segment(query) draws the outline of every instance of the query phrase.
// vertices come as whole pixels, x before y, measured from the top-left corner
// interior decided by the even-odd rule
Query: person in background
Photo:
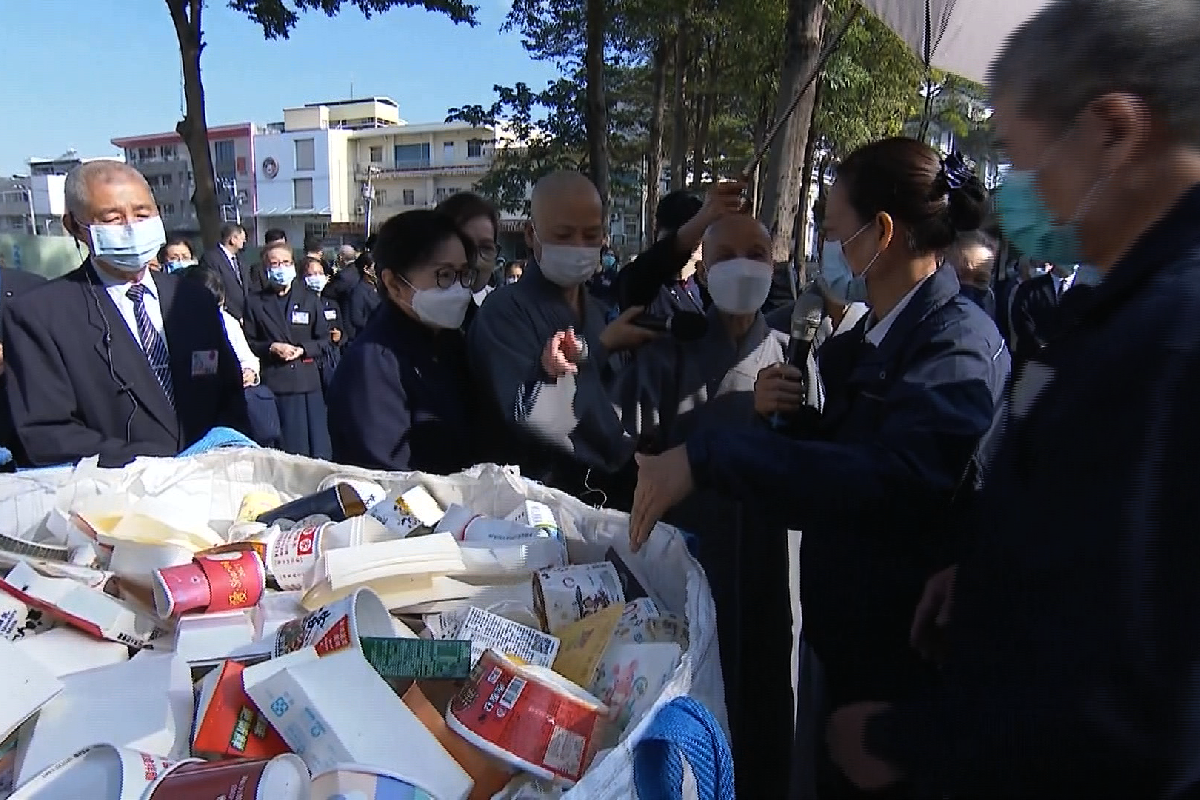
[[[235,319],[242,320],[245,314],[247,291],[246,271],[239,259],[239,253],[244,249],[246,242],[246,231],[240,224],[226,223],[220,228],[220,243],[202,254],[199,264],[202,268],[210,269],[220,275],[225,284],[228,310]]]
[[[1052,265],[1041,262],[1030,266],[1030,272],[1039,272],[1017,286],[1012,295],[1009,327],[1013,357],[1018,362],[1023,362],[1036,354],[1054,333],[1060,300],[1072,283],[1074,265]]]
[[[287,236],[285,230],[278,228],[269,228],[264,235],[264,246],[281,242],[287,242]]]
[[[339,247],[337,256],[333,264],[333,272],[335,276],[353,264],[359,255],[358,251],[351,245],[346,244]]]
[[[76,271],[23,293],[20,304],[7,304],[4,311],[6,389],[24,466],[53,466],[97,455],[101,466],[123,466],[140,455],[175,456],[217,426],[248,430],[240,370],[226,337],[216,302],[206,291],[173,275],[151,272],[145,267],[167,240],[149,185],[137,170],[121,162],[97,159],[75,168],[65,179],[63,228],[91,254]]]
[[[247,305],[246,334],[252,349],[262,362],[262,381],[275,395],[281,429],[281,449],[290,453],[328,460],[331,455],[325,405],[318,363],[330,348],[330,334],[320,297],[298,281],[291,248],[285,242],[266,246],[262,253],[262,262],[267,271],[268,289],[251,297]]]
[[[261,362],[250,347],[243,328],[225,309],[224,283],[214,272],[203,269],[194,269],[182,273],[185,280],[194,281],[205,288],[218,301],[227,338],[241,367],[243,385],[249,422],[247,433],[255,442],[264,447],[278,448],[280,443],[280,425],[277,405],[273,393],[261,383]]]
[[[540,179],[532,192],[532,218],[526,229],[526,241],[533,253],[519,282],[493,295],[480,309],[467,334],[473,375],[485,400],[484,411],[492,420],[484,429],[493,437],[491,458],[519,465],[523,475],[579,496],[599,487],[611,498],[628,495],[628,476],[616,474],[628,466],[628,451],[607,399],[607,387],[614,374],[609,355],[630,351],[655,337],[630,322],[642,309],[631,309],[606,328],[603,308],[585,291],[585,284],[599,268],[606,224],[598,191],[586,176],[578,172],[559,170]],[[547,342],[557,333],[571,328],[586,351],[572,380],[578,382],[578,428],[550,441],[541,431],[541,413],[557,420],[562,410],[539,402],[535,389],[546,380],[540,362]]]
[[[327,394],[341,356],[345,340],[339,307],[337,303],[322,294],[329,280],[322,263],[314,259],[306,259],[304,266],[303,280],[306,287],[320,298],[325,319],[330,331],[330,345],[318,360],[318,366],[321,376],[323,388]]]
[[[610,320],[615,319],[620,313],[618,303],[616,283],[619,265],[615,252],[607,244],[602,248],[601,257],[601,268],[588,283],[588,290],[593,297],[597,299],[606,310],[606,318]]]
[[[805,728],[848,702],[902,698],[937,675],[908,643],[912,614],[926,581],[952,561],[958,551],[951,520],[960,487],[976,473],[981,442],[991,427],[1009,376],[1009,358],[996,327],[976,305],[960,295],[955,271],[939,257],[961,232],[978,228],[984,217],[985,192],[979,180],[958,159],[943,159],[924,142],[892,137],[855,150],[839,166],[822,225],[828,241],[838,243],[854,277],[865,276],[871,312],[851,331],[825,342],[819,360],[825,399],[820,414],[796,419],[795,438],[766,429],[707,428],[661,456],[639,456],[638,488],[631,520],[632,546],[639,548],[662,513],[699,487],[723,492],[749,505],[771,508],[788,528],[802,531],[799,583],[804,626],[802,659],[811,658],[823,668],[824,680],[818,692],[824,699],[818,708],[799,708],[795,784],[815,783],[820,798],[858,798],[861,793],[837,771],[820,736],[805,735]],[[790,379],[794,396],[803,390],[797,369],[781,365],[759,374],[755,395],[779,397]],[[789,410],[782,402],[758,404],[762,413]],[[896,788],[895,797],[910,797],[912,787]]]
[[[481,443],[474,394],[464,388],[470,385],[465,339],[461,329],[478,275],[473,241],[447,216],[436,211],[414,210],[391,218],[380,228],[374,250],[384,300],[379,310],[347,349],[329,391],[330,427],[334,461],[372,469],[395,471],[417,470],[437,474],[452,474],[480,461]]]
[[[506,285],[515,284],[521,279],[524,269],[524,262],[520,261],[513,261],[508,264],[505,269],[505,277],[504,281]]]
[[[319,239],[314,236],[306,236],[303,243],[304,255],[304,259],[315,259],[320,260],[323,264],[326,263],[325,255]]]
[[[479,271],[478,284],[472,287],[474,304],[469,308],[463,330],[469,328],[477,309],[492,291],[498,251],[499,216],[495,207],[485,199],[473,193],[459,192],[445,199],[434,209],[451,218],[463,233],[474,242]]]
[[[991,286],[997,247],[995,241],[980,230],[962,233],[945,254],[945,259],[954,268],[959,279],[961,293],[980,306],[991,319],[996,319],[996,298]]]
[[[342,347],[347,346],[366,326],[371,316],[380,303],[380,294],[374,283],[374,261],[370,252],[364,252],[358,256],[352,264],[329,280],[322,294],[322,298],[333,303],[337,307],[342,331]]]
[[[247,294],[253,294],[259,293],[267,288],[266,272],[261,260],[261,252],[259,262],[247,269]],[[264,235],[264,246],[269,245],[288,242],[286,232],[279,228],[269,228]]]
[[[157,259],[164,271],[170,274],[179,273],[196,266],[197,262],[194,258],[190,243],[187,239],[181,236],[175,235],[168,238],[165,245],[158,252]]]

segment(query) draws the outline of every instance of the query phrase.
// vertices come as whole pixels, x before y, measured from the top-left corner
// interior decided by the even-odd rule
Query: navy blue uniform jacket
[[[388,303],[384,304],[345,352],[327,396],[330,434],[335,462],[382,470],[416,470],[447,475],[475,464],[480,449],[469,374],[464,336],[460,330],[433,331]]]
[[[364,279],[360,270],[356,267],[347,267],[338,272],[329,282],[323,292],[323,297],[334,302],[338,307],[343,334],[343,345],[348,344],[365,328],[369,319],[381,300],[379,293],[374,286]]]
[[[975,546],[959,563],[948,654],[940,690],[903,704],[868,728],[869,747],[942,795],[978,798],[1171,799],[1200,796],[1200,535],[1200,493],[1197,489],[1200,417],[1200,190],[1198,186],[1140,240],[1072,312],[1071,320],[1017,373],[999,446],[988,470],[973,525]]]
[[[147,357],[87,261],[73,272],[25,292],[18,304],[8,304],[4,310],[6,388],[16,433],[23,451],[23,465],[42,466],[61,464],[99,454],[101,466],[121,466],[139,455],[174,456],[216,426],[248,430],[240,367],[229,345],[215,299],[202,285],[163,273],[154,273],[169,351],[175,399],[173,408],[151,370]],[[213,353],[217,355],[215,371],[209,365]]]
[[[979,443],[991,426],[1009,374],[1009,357],[996,327],[973,302],[961,296],[953,269],[943,265],[918,289],[877,348],[864,341],[866,317],[852,330],[825,341],[818,364],[826,392],[824,409],[800,441],[766,430],[711,429],[699,431],[686,442],[696,486],[714,488],[778,513],[789,528],[803,531],[800,585],[806,638],[826,668],[831,701],[884,700],[901,695],[929,674],[908,642],[912,616],[927,579],[956,556],[948,532],[951,501],[968,472]]]
[[[261,360],[261,382],[277,395],[321,391],[322,387],[317,361],[325,357],[332,345],[321,298],[298,281],[293,281],[284,303],[273,288],[250,296],[246,306],[245,330],[250,348]],[[305,351],[300,358],[286,362],[269,351],[275,341],[302,347]]]

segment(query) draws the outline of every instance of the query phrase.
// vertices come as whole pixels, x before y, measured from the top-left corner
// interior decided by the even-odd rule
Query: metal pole
[[[35,237],[38,234],[36,222],[35,208],[33,199],[32,176],[30,176],[30,186],[23,187],[28,204],[29,216],[29,220],[31,232]]]

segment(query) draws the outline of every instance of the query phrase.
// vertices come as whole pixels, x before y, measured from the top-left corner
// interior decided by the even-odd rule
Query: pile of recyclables
[[[255,449],[234,449],[178,459],[140,459],[124,469],[102,470],[94,462],[0,478],[0,664],[6,688],[0,697],[0,798],[122,800],[322,800],[395,797],[442,800],[633,797],[632,747],[659,708],[686,693],[724,722],[713,605],[707,582],[677,531],[662,525],[638,555],[628,549],[628,519],[522,479],[514,469],[485,464],[454,476],[371,472]]]

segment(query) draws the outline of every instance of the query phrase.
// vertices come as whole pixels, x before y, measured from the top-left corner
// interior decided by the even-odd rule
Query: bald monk
[[[752,217],[735,213],[714,221],[703,234],[697,278],[712,298],[707,336],[687,343],[665,337],[638,350],[613,381],[610,396],[612,418],[619,421],[623,453],[660,452],[683,442],[699,427],[755,425],[754,382],[760,370],[783,361],[788,337],[770,329],[761,311],[772,281],[771,241],[767,229]],[[716,604],[720,649],[739,797],[774,797],[787,780],[792,730],[791,687],[791,613],[789,604],[787,539],[784,526],[771,520],[770,509],[747,508],[716,493],[696,492],[665,520],[697,536],[697,557],[705,568]],[[569,379],[575,366],[573,334],[565,330],[551,339],[542,355],[547,374]],[[569,396],[570,385],[540,386],[540,396],[559,395],[560,416],[529,421],[568,427],[575,420],[568,412],[580,395]]]
[[[240,366],[229,344],[215,298],[200,284],[146,268],[166,241],[162,222],[149,186],[138,171],[120,162],[99,160],[76,167],[66,178],[64,228],[89,255],[77,270],[30,290],[4,308],[6,387],[18,446],[14,454],[19,466],[50,466],[99,455],[100,466],[120,466],[141,455],[174,456],[217,426],[248,430]]]
[[[588,178],[579,172],[558,171],[541,178],[533,189],[531,221],[526,225],[525,238],[532,255],[519,282],[494,290],[469,329],[468,346],[473,374],[491,410],[492,458],[500,463],[517,464],[524,475],[581,497],[598,488],[610,501],[620,494],[631,497],[632,481],[620,471],[629,466],[630,449],[624,444],[620,425],[607,399],[616,364],[613,355],[637,348],[655,336],[629,322],[642,309],[631,309],[605,327],[605,310],[583,287],[599,268],[607,228],[600,195]],[[547,341],[561,330],[574,332],[577,371],[557,382],[543,372],[540,357]],[[538,424],[538,420],[560,418],[562,397],[577,398],[570,425]],[[555,383],[570,383],[570,393],[554,392]]]

